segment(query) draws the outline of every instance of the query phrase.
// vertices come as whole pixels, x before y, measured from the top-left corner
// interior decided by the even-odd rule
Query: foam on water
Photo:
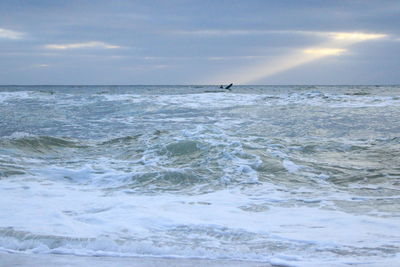
[[[351,87],[281,88],[259,87],[252,89],[237,87],[233,93],[200,93],[210,88],[181,87],[139,88],[60,87],[50,88],[25,88],[0,90],[0,124],[0,170],[0,249],[8,252],[122,256],[188,257],[253,260],[293,266],[333,266],[355,264],[395,266],[399,259],[400,173],[397,160],[400,156],[400,128],[396,123],[400,114],[399,88]]]
[[[149,195],[133,195],[120,192],[109,193],[86,189],[77,190],[69,185],[15,181],[3,184],[1,213],[9,215],[0,219],[1,226],[7,224],[12,226],[1,230],[0,244],[4,249],[37,253],[69,253],[81,255],[112,255],[116,256],[149,255],[247,259],[269,261],[271,257],[280,258],[292,255],[296,262],[310,262],[309,255],[320,259],[338,254],[346,255],[340,261],[361,259],[367,256],[386,255],[389,250],[396,251],[400,234],[392,231],[397,227],[398,219],[392,219],[350,214],[318,207],[293,206],[284,208],[273,205],[274,201],[284,199],[285,195],[276,190],[264,189],[265,197],[258,196],[254,201],[246,193],[234,189],[199,195],[173,195],[169,194]],[[29,210],[21,209],[29,198]],[[295,249],[296,254],[289,253]],[[264,204],[266,209],[260,209]],[[23,184],[25,188],[18,188]]]
[[[344,107],[369,107],[396,106],[400,106],[400,98],[396,96],[375,96],[363,95],[333,94],[316,91],[309,93],[302,92],[300,93],[295,92],[270,95],[266,94],[240,94],[223,92],[219,93],[186,94],[182,95],[160,95],[156,96],[152,95],[126,94],[110,95],[101,95],[101,97],[107,101],[121,101],[133,103],[152,103],[158,105],[163,105],[167,106],[174,105],[185,108],[202,109],[206,106],[209,108],[224,108],[236,106],[251,106],[255,104],[268,106],[287,105],[293,105],[297,104],[315,106]]]

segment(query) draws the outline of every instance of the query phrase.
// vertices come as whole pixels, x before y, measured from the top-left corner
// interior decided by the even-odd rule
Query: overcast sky
[[[303,0],[141,0],[0,0],[0,84],[225,84],[231,82],[238,84],[400,84],[400,0]]]

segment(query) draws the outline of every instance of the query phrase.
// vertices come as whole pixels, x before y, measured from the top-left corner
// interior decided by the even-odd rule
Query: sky
[[[289,85],[300,84],[400,84],[400,0],[190,0],[0,0],[0,84],[85,84],[127,84],[170,84],[264,84]]]

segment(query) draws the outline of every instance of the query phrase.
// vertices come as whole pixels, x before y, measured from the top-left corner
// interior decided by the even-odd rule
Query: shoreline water
[[[45,254],[1,253],[0,251],[0,267],[13,266],[30,266],[63,267],[82,266],[111,267],[115,266],[122,267],[140,267],[163,266],[185,267],[200,266],[214,267],[219,266],[242,267],[261,267],[280,266],[267,263],[250,261],[230,260],[195,259],[189,258],[137,257],[108,257],[102,256],[98,257],[88,256],[63,255],[59,254]]]

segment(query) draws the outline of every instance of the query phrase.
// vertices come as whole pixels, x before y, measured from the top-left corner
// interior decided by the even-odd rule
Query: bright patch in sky
[[[356,32],[349,33],[343,32],[337,32],[339,33],[334,33],[333,32],[332,37],[337,40],[350,41],[357,42],[383,38],[387,36],[388,35],[382,34],[368,34]]]
[[[2,28],[0,28],[0,38],[6,39],[10,39],[14,40],[16,39],[20,39],[22,38],[24,34],[20,32],[15,31]]]
[[[62,50],[73,49],[92,48],[111,49],[115,49],[120,48],[120,46],[108,44],[103,42],[92,41],[94,42],[75,43],[67,44],[50,44],[43,46],[48,49]]]
[[[31,67],[35,68],[45,68],[51,66],[48,64],[36,64]]]
[[[346,51],[346,49],[336,48],[316,48],[314,49],[306,49],[305,48],[304,53],[309,54],[324,56],[335,55],[339,55]]]

